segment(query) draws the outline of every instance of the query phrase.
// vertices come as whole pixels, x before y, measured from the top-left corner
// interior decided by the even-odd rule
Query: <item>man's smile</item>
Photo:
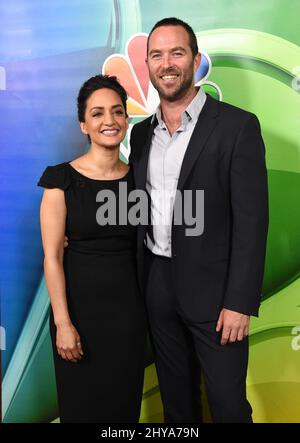
[[[166,81],[170,80],[174,80],[178,78],[180,76],[177,74],[174,74],[170,75],[166,75],[159,77],[163,80]]]
[[[170,73],[168,74],[160,75],[159,78],[163,83],[172,83],[176,82],[179,77],[179,74],[175,73]]]

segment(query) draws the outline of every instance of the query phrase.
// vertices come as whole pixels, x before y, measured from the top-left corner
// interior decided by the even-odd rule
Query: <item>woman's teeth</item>
[[[114,129],[115,130],[105,130],[101,131],[101,133],[107,136],[114,136],[118,134],[118,130]]]

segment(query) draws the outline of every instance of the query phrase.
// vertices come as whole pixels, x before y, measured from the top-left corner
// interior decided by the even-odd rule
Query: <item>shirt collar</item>
[[[200,86],[196,95],[183,112],[182,115],[182,124],[183,126],[187,119],[191,121],[195,120],[196,121],[205,103],[206,99],[206,95],[204,91],[203,91]],[[161,113],[161,109],[160,105],[159,105],[156,110],[151,119],[152,124],[156,117],[157,118],[158,124],[161,128],[165,127],[165,123],[162,119]]]

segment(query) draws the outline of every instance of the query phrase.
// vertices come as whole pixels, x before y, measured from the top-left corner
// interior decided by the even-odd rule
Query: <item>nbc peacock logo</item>
[[[126,44],[125,51],[125,55],[121,54],[114,54],[110,56],[104,61],[102,71],[103,74],[116,76],[127,92],[128,96],[127,106],[130,119],[130,123],[127,138],[121,146],[121,155],[128,159],[129,151],[128,142],[133,124],[137,123],[153,113],[159,104],[159,97],[150,80],[146,63],[145,63],[148,34],[142,33],[138,33],[130,37]],[[222,101],[222,93],[220,87],[214,83],[208,80],[212,66],[211,59],[205,51],[200,50],[202,56],[200,65],[195,75],[195,85],[203,87],[204,90],[216,98]]]

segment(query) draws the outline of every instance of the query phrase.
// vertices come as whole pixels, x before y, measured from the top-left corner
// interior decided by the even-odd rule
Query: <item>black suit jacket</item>
[[[217,319],[223,307],[249,315],[258,315],[261,296],[268,224],[268,204],[267,175],[265,161],[265,150],[258,120],[255,115],[223,102],[219,102],[208,95],[188,145],[183,161],[177,186],[178,190],[204,190],[204,230],[201,236],[186,236],[186,229],[190,226],[172,224],[172,262],[176,292],[179,304],[188,319],[195,321],[207,321]],[[152,124],[150,117],[133,127],[131,134],[131,146],[130,163],[133,167],[136,187],[145,190],[149,154],[154,127],[157,123],[156,118]],[[138,226],[138,257],[140,282],[143,282],[143,244],[147,227]]]

